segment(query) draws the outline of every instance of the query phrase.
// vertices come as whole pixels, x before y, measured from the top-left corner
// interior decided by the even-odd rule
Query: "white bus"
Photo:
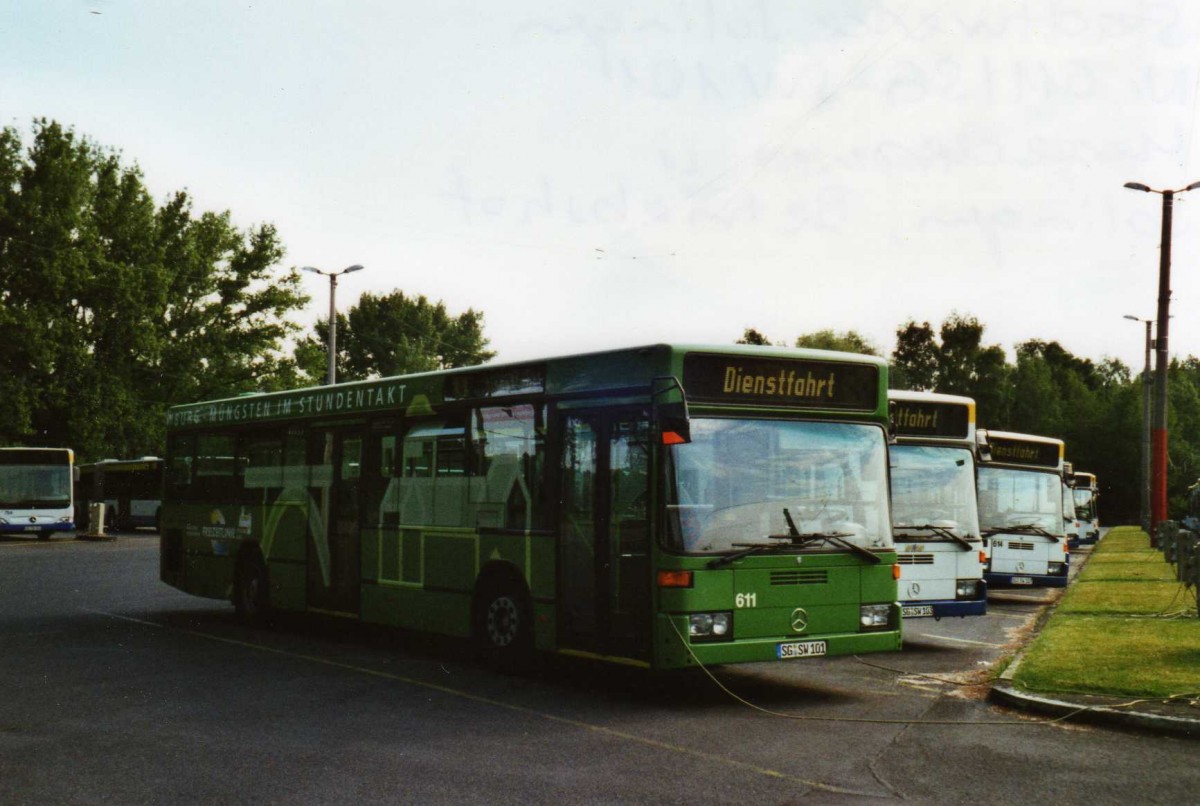
[[[975,402],[971,398],[930,393],[890,390],[889,397],[895,441],[889,448],[893,529],[900,571],[898,590],[904,618],[985,615],[987,587],[983,579],[983,555],[976,495],[975,464]]]
[[[1077,527],[1076,537],[1070,543],[1093,544],[1099,539],[1100,525],[1098,514],[1099,489],[1095,474],[1076,471],[1073,475],[1073,494],[1074,516]]]
[[[41,540],[48,540],[54,532],[74,532],[73,486],[76,476],[73,451],[63,448],[33,448],[14,447],[0,449],[0,533],[34,535]]]
[[[991,586],[1063,587],[1067,584],[1069,556],[1063,516],[1063,495],[1064,443],[1060,439],[979,429],[978,434],[978,497],[980,518],[988,559],[985,578]]]

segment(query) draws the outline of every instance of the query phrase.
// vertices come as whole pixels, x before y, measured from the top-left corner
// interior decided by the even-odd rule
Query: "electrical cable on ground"
[[[684,648],[692,660],[719,689],[737,702],[753,710],[768,716],[798,721],[809,721],[878,724],[911,725],[986,726],[1024,727],[1029,726],[1052,726],[1085,712],[1101,707],[1127,707],[1147,700],[1137,700],[1116,706],[1083,706],[1062,716],[1046,720],[1007,721],[999,720],[927,720],[821,716],[784,713],[765,708],[749,701],[734,692],[721,682],[697,657],[673,620],[668,618],[669,622]]]

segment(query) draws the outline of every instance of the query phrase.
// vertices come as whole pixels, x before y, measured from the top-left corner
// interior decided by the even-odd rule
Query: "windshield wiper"
[[[924,530],[933,532],[934,534],[951,540],[955,542],[964,550],[972,550],[974,547],[972,543],[958,535],[948,528],[929,524],[923,525],[907,525],[893,526],[893,530],[918,531]]]
[[[1060,537],[1033,523],[1000,527],[983,530],[982,534],[985,538],[1000,534],[1036,535],[1043,536],[1050,539],[1056,543],[1060,541]]]
[[[769,543],[757,543],[751,544],[733,543],[733,547],[741,548],[741,550],[712,559],[707,563],[707,567],[711,569],[720,568],[746,556],[757,553],[766,549],[776,548],[779,544]]]
[[[876,564],[882,563],[882,559],[874,553],[865,548],[844,538],[852,536],[852,533],[825,532],[802,533],[798,530],[787,507],[782,509],[789,529],[789,534],[785,536],[768,536],[774,539],[789,538],[793,546],[804,546],[818,541],[840,546],[846,548]]]

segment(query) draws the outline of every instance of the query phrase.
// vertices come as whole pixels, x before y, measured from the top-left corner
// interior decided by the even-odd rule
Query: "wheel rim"
[[[515,601],[509,596],[501,596],[492,600],[488,608],[486,618],[486,630],[490,643],[497,647],[507,647],[515,641],[520,629],[520,615]]]

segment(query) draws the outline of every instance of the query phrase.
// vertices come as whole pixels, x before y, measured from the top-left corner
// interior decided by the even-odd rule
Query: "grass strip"
[[[1096,546],[1089,561],[1027,651],[1013,682],[1033,691],[1085,693],[1160,698],[1200,692],[1200,618],[1195,617],[1196,595],[1175,580],[1174,569],[1157,550],[1149,548],[1149,537],[1137,527],[1113,528]],[[1154,617],[1188,611],[1193,615],[1182,617]]]
[[[1178,582],[1155,581],[1136,584],[1118,581],[1074,583],[1068,597],[1064,597],[1055,614],[1068,614],[1151,615],[1171,613],[1186,609],[1195,603],[1195,597]]]
[[[1200,619],[1153,620],[1106,616],[1060,616],[1056,615],[1037,638],[1018,670],[1015,682],[1031,690],[1054,692],[1076,692],[1122,696],[1166,697],[1200,692]]]

